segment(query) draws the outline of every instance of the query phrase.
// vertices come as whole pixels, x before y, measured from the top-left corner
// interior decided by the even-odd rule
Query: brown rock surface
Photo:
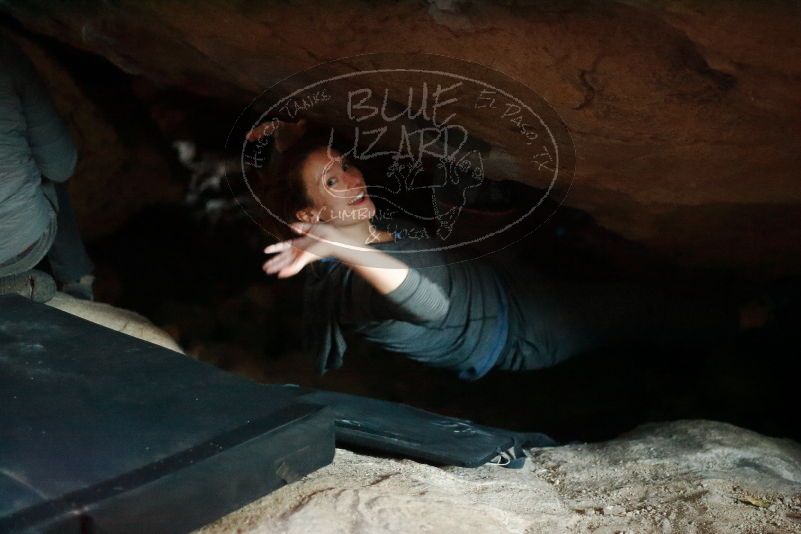
[[[182,189],[170,175],[170,170],[162,154],[155,149],[153,143],[125,141],[119,131],[127,125],[113,123],[104,109],[97,105],[64,65],[49,55],[45,48],[19,33],[5,29],[3,34],[18,44],[32,61],[48,89],[56,107],[68,127],[78,150],[79,157],[75,172],[68,185],[72,202],[84,237],[90,239],[109,235],[132,215],[144,207],[161,201],[178,201],[181,197]]]
[[[801,6],[792,2],[726,3],[695,0],[630,2],[548,2],[408,1],[384,3],[352,1],[335,5],[320,0],[295,3],[152,2],[70,3],[22,0],[5,2],[4,9],[30,29],[102,55],[126,71],[163,83],[244,102],[284,77],[327,60],[355,54],[391,51],[424,52],[461,58],[489,66],[525,83],[549,102],[566,123],[574,139],[577,162],[574,183],[566,203],[588,211],[607,228],[657,248],[690,265],[727,266],[760,273],[798,271],[801,260],[801,213],[801,22]],[[486,141],[496,143],[501,132],[483,131]]]

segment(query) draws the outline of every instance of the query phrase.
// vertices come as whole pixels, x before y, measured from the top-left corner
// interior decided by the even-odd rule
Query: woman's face
[[[375,207],[366,190],[366,186],[361,172],[336,150],[322,147],[309,155],[303,165],[302,176],[305,188],[312,205],[296,214],[303,222],[324,222],[337,226],[344,226],[368,220],[375,214]]]

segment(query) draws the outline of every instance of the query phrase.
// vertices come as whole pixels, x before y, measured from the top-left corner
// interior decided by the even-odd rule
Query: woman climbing
[[[638,342],[689,345],[734,336],[739,330],[762,326],[768,318],[768,308],[754,303],[741,307],[712,298],[682,298],[677,294],[653,288],[616,283],[570,283],[548,280],[535,273],[495,261],[459,261],[432,241],[406,238],[375,225],[375,208],[361,171],[341,152],[329,147],[328,136],[305,132],[305,122],[291,124],[274,122],[249,132],[251,142],[265,135],[275,135],[276,157],[260,175],[257,187],[261,199],[269,200],[275,216],[290,223],[293,236],[265,248],[265,253],[276,254],[262,265],[265,273],[286,279],[308,268],[304,307],[304,340],[319,364],[320,372],[341,366],[346,347],[342,331],[349,330],[387,349],[432,366],[449,368],[468,381],[479,379],[492,369],[527,370],[548,367],[572,357],[605,346]]]

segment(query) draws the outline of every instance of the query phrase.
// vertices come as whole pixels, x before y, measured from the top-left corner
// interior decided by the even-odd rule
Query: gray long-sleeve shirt
[[[428,365],[453,369],[464,379],[474,380],[484,375],[508,346],[509,330],[506,296],[499,275],[491,265],[476,261],[456,261],[441,251],[418,252],[423,248],[436,248],[440,245],[433,241],[404,239],[372,246],[398,258],[411,268],[402,284],[388,295],[382,295],[347,266],[337,262],[317,263],[309,273],[306,297],[307,341],[311,343],[311,352],[319,359],[321,372],[341,366],[345,345],[339,329],[351,330],[388,350],[400,353]]]
[[[336,262],[311,264],[306,295],[307,328],[305,336],[323,371],[340,366],[346,347],[340,329],[350,329],[385,348],[433,366],[451,368],[468,380],[475,380],[494,367],[503,370],[530,370],[553,366],[569,358],[606,346],[636,343],[657,343],[678,347],[730,338],[739,331],[738,306],[717,294],[694,294],[622,282],[549,280],[527,267],[510,265],[499,258],[476,261],[449,262],[442,252],[416,252],[427,245],[434,247],[438,244],[410,239],[372,245],[402,260],[411,268],[405,282],[387,295],[381,295],[347,266]]]
[[[44,86],[31,63],[14,44],[0,38],[0,263],[18,254],[42,236],[48,226],[53,208],[46,198],[42,189],[42,175],[53,181],[63,182],[73,174],[77,158],[76,149],[64,124],[57,114]]]

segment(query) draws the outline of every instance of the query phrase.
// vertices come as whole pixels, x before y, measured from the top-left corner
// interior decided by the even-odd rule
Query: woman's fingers
[[[324,255],[325,247],[311,238],[304,238],[298,241],[302,242],[300,246],[289,252],[283,253],[288,255],[288,258],[283,258],[270,266],[270,273],[277,273],[277,278],[286,278],[294,275],[298,273],[307,265],[321,259]]]
[[[294,260],[280,270],[277,275],[278,278],[285,278],[293,276],[300,272],[305,266],[319,259],[320,257],[308,251],[301,251],[294,259]]]
[[[301,243],[302,238],[309,240],[305,237],[299,237],[297,238],[280,242],[269,245],[264,249],[264,253],[268,254],[271,253],[279,253],[294,247],[301,247],[302,249],[303,243]],[[303,236],[306,232],[300,229],[295,231]]]
[[[303,237],[291,241],[287,241],[271,245],[264,250],[279,253],[263,264],[264,271],[268,274],[273,274],[283,269],[287,266],[300,260],[303,261],[300,268],[311,262],[319,258],[312,253],[307,251],[316,244],[313,239],[308,237]],[[309,260],[301,257],[306,254],[310,254]]]
[[[265,253],[278,253],[265,262],[262,267],[266,274],[277,274],[278,278],[285,278],[293,276],[299,272],[307,265],[329,254],[327,244],[312,231],[318,226],[311,223],[297,223],[292,225],[293,229],[302,236],[292,240],[271,244],[264,249]]]
[[[281,270],[276,276],[281,279],[290,277],[295,275],[299,273],[308,262],[305,264],[295,263]]]
[[[275,243],[268,246],[264,249],[264,253],[274,253],[283,251],[288,249],[292,247],[292,240]]]
[[[273,274],[281,270],[295,260],[296,252],[292,250],[280,254],[269,260],[262,266],[266,274]]]
[[[293,241],[289,240],[269,245],[264,250],[265,253],[275,253],[277,254],[265,262],[262,267],[266,274],[272,274],[276,272],[286,264],[291,259],[295,252],[293,245]]]
[[[265,272],[268,274],[276,274],[279,278],[286,277],[281,275],[289,268],[291,268],[300,262],[304,251],[293,250],[285,253],[280,256],[275,258],[268,263],[269,265],[265,264]],[[301,262],[301,266],[297,270],[299,271],[306,264]]]

